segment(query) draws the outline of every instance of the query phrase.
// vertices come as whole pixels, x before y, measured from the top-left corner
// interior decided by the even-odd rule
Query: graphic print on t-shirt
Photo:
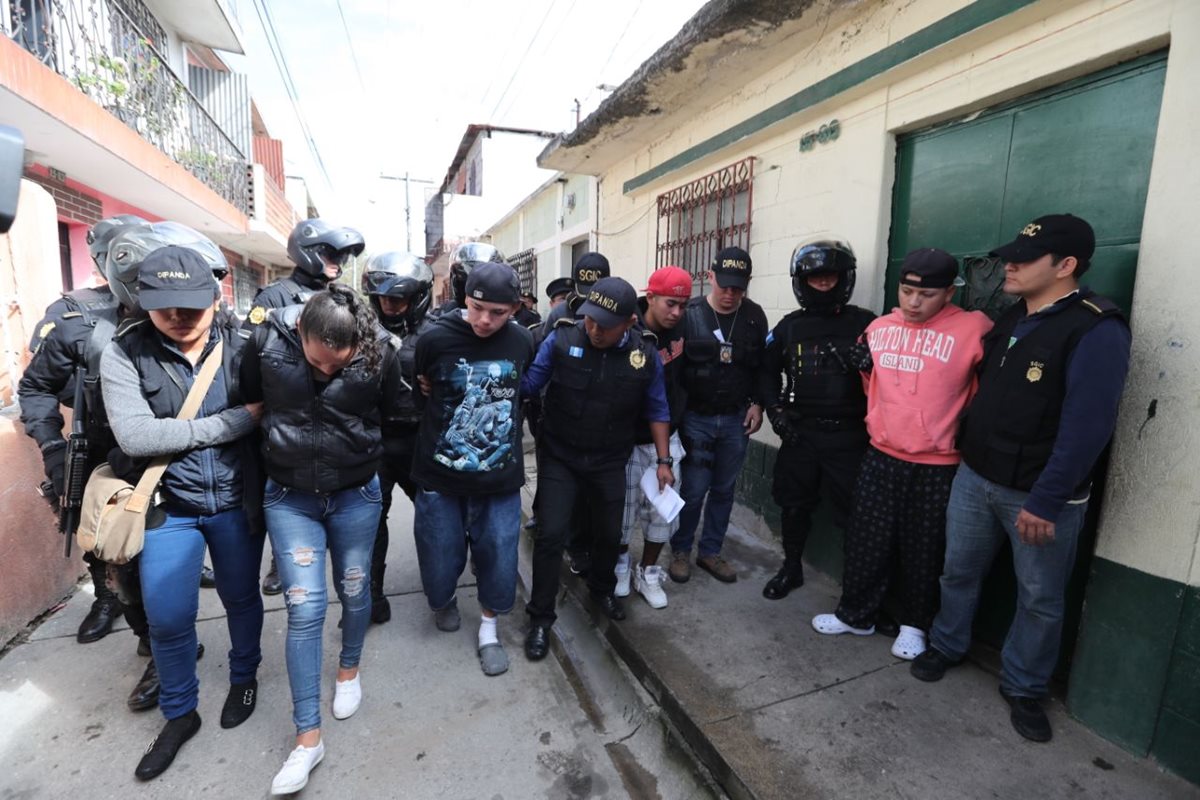
[[[486,361],[470,363],[461,357],[442,379],[449,385],[449,398],[445,407],[449,421],[436,445],[434,459],[453,470],[470,472],[500,470],[513,461],[514,407],[519,388],[519,374],[511,361]]]
[[[956,341],[954,334],[941,332],[928,328],[914,328],[905,326],[893,325],[884,327],[878,327],[868,332],[868,342],[876,368],[912,373],[922,372],[926,367],[925,358],[933,358],[943,363],[948,363],[953,353]]]

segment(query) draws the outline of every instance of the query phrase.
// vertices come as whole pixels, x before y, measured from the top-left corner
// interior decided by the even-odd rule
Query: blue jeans
[[[719,554],[726,534],[733,505],[736,482],[745,458],[749,439],[743,426],[745,409],[734,413],[708,416],[687,412],[681,421],[680,436],[687,454],[682,463],[680,493],[686,504],[679,515],[679,530],[670,538],[673,552],[691,552],[703,505],[704,523],[697,552],[698,558]]]
[[[972,622],[977,608],[982,584],[1006,536],[1012,546],[1018,593],[1016,611],[1003,646],[1001,688],[1015,696],[1042,697],[1048,693],[1048,683],[1058,660],[1065,602],[1065,588],[1074,565],[1077,541],[1086,512],[1086,503],[1066,505],[1056,521],[1054,540],[1042,546],[1021,543],[1014,523],[1029,493],[995,484],[979,475],[963,463],[956,472],[947,509],[947,537],[944,569],[940,580],[941,606],[930,632],[930,644],[953,660],[964,657],[970,644]]]
[[[231,648],[228,654],[231,683],[244,683],[254,679],[261,660],[260,640],[263,621],[263,600],[258,588],[258,571],[264,539],[251,533],[244,511],[238,508],[207,517],[169,512],[165,524],[146,531],[144,548],[140,556],[140,583],[149,624],[151,647],[161,681],[160,710],[169,721],[187,714],[197,707],[199,683],[196,672],[197,633],[196,628],[200,589],[197,577],[203,565],[206,544],[211,554],[217,592],[226,611]]]
[[[268,479],[264,495],[264,512],[284,592],[288,615],[286,658],[293,705],[293,718],[298,734],[320,727],[320,699],[323,628],[327,604],[326,571],[326,549],[332,561],[335,589],[342,605],[342,645],[339,662],[343,669],[358,666],[371,613],[369,569],[382,502],[379,480],[374,476],[368,483],[324,496],[280,485]]]
[[[498,613],[509,613],[515,601],[521,505],[519,491],[494,495],[464,496],[418,490],[415,501],[415,543],[422,582],[430,607],[436,611],[453,603],[457,583],[466,565],[468,542],[475,565],[479,604],[485,609]]]

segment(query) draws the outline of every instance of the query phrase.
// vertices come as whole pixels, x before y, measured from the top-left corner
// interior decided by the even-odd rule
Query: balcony
[[[67,81],[245,215],[249,213],[247,159],[170,67],[161,50],[167,36],[140,0],[14,0],[2,9],[5,35]]]

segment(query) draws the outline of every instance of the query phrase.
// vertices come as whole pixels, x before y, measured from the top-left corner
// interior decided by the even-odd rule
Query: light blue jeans
[[[283,587],[288,614],[286,658],[293,705],[293,718],[298,734],[320,727],[320,701],[323,628],[328,601],[325,577],[327,548],[332,561],[335,589],[342,605],[342,644],[339,663],[344,669],[358,665],[371,615],[370,564],[382,502],[379,480],[375,476],[366,484],[324,496],[287,487],[268,479],[263,499],[266,521]]]
[[[1029,493],[995,484],[979,475],[963,463],[956,472],[947,509],[946,550],[941,587],[941,607],[930,632],[930,645],[954,660],[964,657],[970,645],[972,624],[979,600],[982,584],[1006,536],[1012,546],[1018,593],[1016,611],[1003,646],[1001,688],[1013,696],[1042,697],[1048,693],[1048,684],[1056,664],[1061,642],[1066,586],[1074,565],[1077,542],[1086,512],[1086,503],[1066,505],[1056,521],[1054,540],[1042,546],[1021,543],[1014,523]]]
[[[671,538],[671,547],[674,552],[691,552],[703,505],[703,526],[697,551],[698,558],[719,554],[726,534],[735,498],[736,481],[744,463],[749,439],[743,426],[745,409],[731,414],[703,415],[687,412],[682,419],[679,434],[687,454],[682,463],[680,493],[686,504],[678,516],[679,528]]]

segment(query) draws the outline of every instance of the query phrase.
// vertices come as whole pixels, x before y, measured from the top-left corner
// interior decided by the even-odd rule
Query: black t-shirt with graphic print
[[[496,494],[518,490],[524,484],[521,407],[519,393],[520,379],[535,355],[530,331],[512,322],[485,339],[476,335],[460,311],[440,317],[421,337],[415,351],[415,374],[427,377],[432,385],[430,395],[417,401],[423,406],[412,473],[415,484],[428,491],[458,495]]]

